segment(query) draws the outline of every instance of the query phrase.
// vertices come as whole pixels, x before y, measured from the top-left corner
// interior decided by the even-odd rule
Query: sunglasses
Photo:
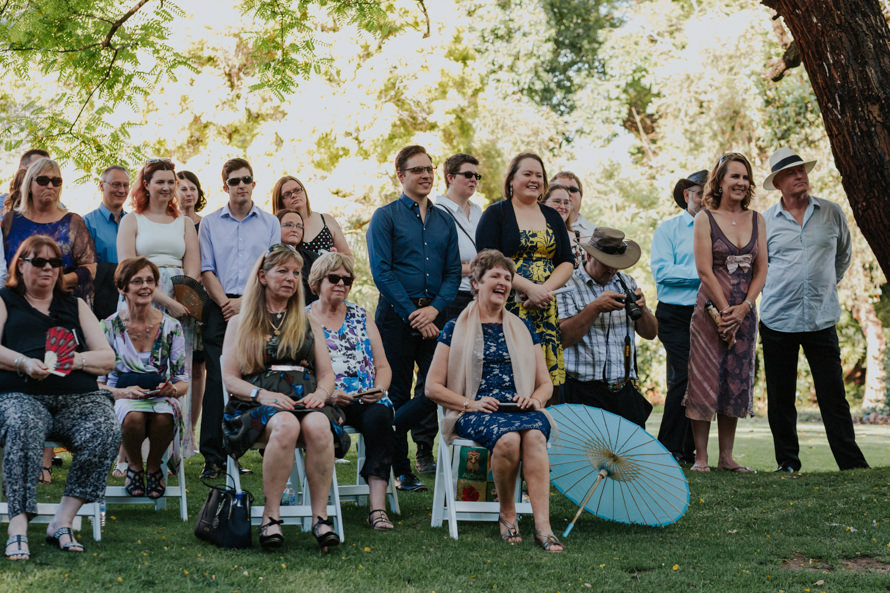
[[[482,175],[480,174],[469,171],[461,171],[454,173],[455,176],[460,175],[464,177],[469,180],[474,178],[478,181],[482,179]]]
[[[566,186],[566,188],[570,193],[574,194],[575,193],[579,193],[581,189],[575,186]]]
[[[47,186],[51,183],[56,187],[61,187],[64,180],[60,177],[39,176],[33,179],[40,186]]]
[[[167,158],[161,158],[155,157],[157,158],[151,158],[146,161],[146,164],[159,163],[159,162],[164,163],[172,163],[171,159]]]
[[[353,276],[343,276],[336,274],[331,273],[326,275],[327,280],[333,285],[337,285],[341,281],[343,281],[344,285],[348,287],[352,285],[354,280]]]
[[[63,263],[61,258],[55,257],[51,258],[35,257],[21,257],[22,260],[30,263],[34,266],[38,268],[44,268],[48,264],[53,268],[58,268],[62,267]]]
[[[227,187],[235,187],[242,183],[246,185],[251,184],[253,180],[252,176],[246,176],[229,178],[226,182]]]
[[[435,167],[431,166],[416,166],[418,167],[405,168],[402,172],[409,172],[415,174],[429,173],[433,173]]]

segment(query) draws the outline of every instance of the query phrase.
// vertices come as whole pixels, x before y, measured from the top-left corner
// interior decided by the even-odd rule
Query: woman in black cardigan
[[[491,205],[483,214],[476,232],[476,246],[479,251],[489,248],[497,249],[515,261],[517,270],[512,283],[517,297],[508,302],[506,309],[531,322],[541,339],[551,379],[555,386],[561,385],[565,378],[556,301],[553,292],[563,286],[573,272],[573,258],[570,240],[565,224],[555,210],[539,203],[538,199],[547,189],[547,176],[541,157],[532,153],[521,153],[512,159],[504,184],[504,200]]]

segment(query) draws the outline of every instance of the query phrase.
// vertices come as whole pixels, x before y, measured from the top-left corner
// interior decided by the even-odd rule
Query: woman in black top
[[[45,438],[61,441],[72,454],[72,462],[61,503],[47,530],[47,540],[64,551],[83,552],[83,546],[75,540],[71,528],[74,516],[83,503],[102,499],[106,485],[108,470],[120,444],[120,432],[110,392],[98,390],[96,378],[111,371],[115,358],[102,333],[96,318],[83,300],[64,294],[61,285],[61,250],[53,239],[44,235],[35,235],[23,241],[12,260],[9,280],[0,293],[0,434],[5,443],[3,464],[4,478],[10,518],[5,556],[18,561],[30,557],[27,536],[28,519],[37,512],[36,490]],[[58,325],[73,332],[78,342],[70,372],[67,376],[56,376],[45,362],[46,334]]]

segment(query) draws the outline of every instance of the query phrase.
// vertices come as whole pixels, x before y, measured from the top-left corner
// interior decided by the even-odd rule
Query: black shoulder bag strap
[[[465,228],[461,224],[450,210],[444,206],[437,204],[435,204],[436,207],[449,215],[455,223],[458,228],[464,233],[471,242],[474,248],[476,248],[476,244],[474,239]]]

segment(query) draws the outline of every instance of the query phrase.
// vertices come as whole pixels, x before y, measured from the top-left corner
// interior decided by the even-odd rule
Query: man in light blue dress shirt
[[[280,223],[276,217],[258,208],[252,201],[252,193],[255,187],[252,168],[246,160],[238,158],[225,162],[222,172],[223,188],[229,195],[228,204],[202,219],[199,233],[201,260],[202,281],[211,301],[206,314],[203,332],[207,369],[205,393],[202,408],[200,439],[200,451],[204,458],[203,479],[213,479],[223,472],[226,458],[222,446],[223,395],[220,362],[221,351],[228,320],[239,312],[241,299],[250,271],[259,258],[264,255],[270,246],[281,242]]]
[[[808,174],[817,161],[806,161],[785,146],[770,157],[771,172],[764,181],[764,189],[781,191],[781,200],[765,212],[769,268],[762,296],[760,327],[768,401],[768,418],[773,437],[778,471],[798,471],[801,467],[797,429],[796,396],[798,352],[802,346],[812,373],[816,395],[831,450],[840,469],[867,468],[868,464],[856,442],[849,406],[846,400],[836,327],[840,314],[837,287],[851,261],[851,239],[843,211],[837,204],[811,196]]]
[[[702,169],[680,180],[674,186],[673,199],[684,212],[663,222],[656,230],[653,236],[650,262],[657,289],[658,303],[655,315],[658,322],[658,335],[666,351],[667,391],[658,439],[680,463],[694,463],[694,445],[689,421],[682,403],[687,388],[690,341],[689,334],[691,319],[700,283],[693,253],[693,219],[702,207],[703,188],[709,172]]]
[[[102,202],[98,208],[88,213],[83,217],[85,225],[95,244],[98,264],[94,283],[95,291],[93,310],[98,319],[103,319],[117,311],[118,293],[114,283],[114,275],[118,261],[116,241],[120,222],[126,213],[123,208],[129,193],[130,183],[129,174],[123,166],[114,165],[107,168],[101,173],[99,186],[102,193]]]

